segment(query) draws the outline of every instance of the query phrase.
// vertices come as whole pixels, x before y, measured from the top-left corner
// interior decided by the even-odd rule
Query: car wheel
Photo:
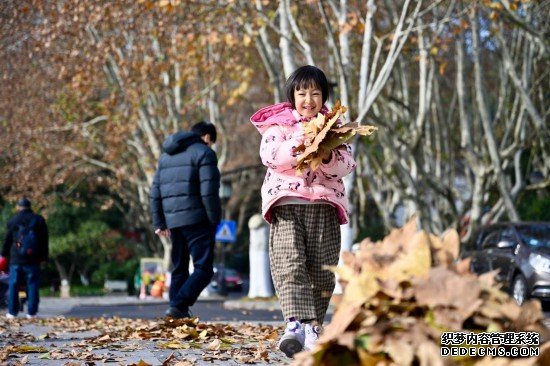
[[[525,279],[523,275],[519,274],[514,279],[512,287],[512,295],[518,304],[518,305],[522,305],[527,299],[527,284]]]

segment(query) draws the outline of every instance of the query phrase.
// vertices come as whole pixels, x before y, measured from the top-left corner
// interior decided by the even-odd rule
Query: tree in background
[[[373,234],[368,224],[375,206],[386,229],[399,225],[404,217],[416,212],[424,227],[435,233],[468,220],[467,232],[486,221],[522,218],[517,208],[524,192],[547,192],[549,183],[548,104],[543,102],[548,81],[548,28],[542,3],[535,1],[442,1],[379,0],[245,1],[99,1],[91,3],[75,1],[5,1],[0,8],[6,21],[0,24],[3,82],[14,87],[0,89],[0,123],[6,133],[0,135],[3,185],[0,192],[11,199],[24,192],[37,199],[53,200],[55,187],[108,187],[109,192],[99,199],[119,203],[129,225],[149,229],[148,188],[165,135],[207,116],[222,131],[218,152],[222,169],[234,184],[234,194],[227,207],[230,217],[238,219],[241,230],[248,217],[258,211],[262,171],[256,169],[259,140],[247,119],[257,107],[283,99],[281,92],[285,78],[297,65],[308,63],[322,67],[332,79],[334,99],[349,107],[349,119],[380,126],[377,137],[353,141],[359,169],[346,183],[354,208],[351,225],[343,228],[344,249],[350,247],[358,231]],[[159,256],[169,254],[169,242],[158,243],[148,229],[150,251]]]
[[[125,239],[122,233],[123,227],[118,227],[121,223],[113,219],[113,213],[95,206],[92,202],[78,201],[69,202],[58,200],[48,209],[47,219],[50,232],[50,258],[58,272],[60,281],[70,283],[74,282],[74,274],[78,275],[83,285],[89,285],[94,272],[101,271],[106,277],[110,276],[102,268],[108,267],[112,263],[120,267],[133,258],[133,266],[138,262],[134,254],[140,252],[136,245]],[[99,278],[95,277],[97,285],[102,285],[105,278]],[[125,279],[132,278],[134,268],[126,274]]]

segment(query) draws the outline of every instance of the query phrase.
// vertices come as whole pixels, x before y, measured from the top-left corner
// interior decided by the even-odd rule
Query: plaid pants
[[[322,325],[335,285],[335,275],[328,270],[321,268],[325,265],[337,265],[341,246],[339,225],[336,210],[333,206],[326,204],[291,204],[278,206],[272,209],[273,217],[270,234],[269,250],[272,276],[283,314],[286,320],[294,316],[297,320],[314,319]]]

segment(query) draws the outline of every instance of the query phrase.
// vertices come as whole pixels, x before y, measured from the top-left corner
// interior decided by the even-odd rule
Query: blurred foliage
[[[520,216],[524,221],[550,221],[550,190],[531,191],[527,191],[521,196],[518,209]]]
[[[86,286],[78,284],[73,284],[70,290],[71,296],[103,296],[105,293],[103,286],[95,285]],[[40,290],[40,296],[55,297],[59,297],[60,295],[59,289],[54,289],[50,287],[41,287]]]
[[[92,202],[84,199],[76,201],[72,201],[57,199],[48,209],[47,221],[50,232],[50,258],[57,263],[60,278],[66,277],[73,284],[73,274],[78,274],[84,282],[91,281],[92,285],[102,286],[105,279],[131,279],[137,263],[137,259],[133,258],[138,246],[124,237],[122,231],[123,227],[120,220],[114,218],[119,215],[114,208],[103,210]]]
[[[0,237],[3,243],[4,237],[5,239],[6,229],[6,225],[11,216],[15,213],[15,206],[11,204],[6,202],[0,198]]]
[[[135,272],[139,265],[139,258],[135,257],[127,260],[121,263],[117,262],[111,262],[101,263],[98,267],[93,273],[91,277],[91,282],[99,284],[100,282],[102,285],[105,279],[114,279],[127,280],[129,292],[133,286],[133,279]]]

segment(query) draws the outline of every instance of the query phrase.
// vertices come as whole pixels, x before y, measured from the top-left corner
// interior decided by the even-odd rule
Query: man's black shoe
[[[166,312],[166,316],[176,319],[188,318],[192,317],[191,316],[188,309],[184,311],[178,308],[174,307],[170,307]]]

